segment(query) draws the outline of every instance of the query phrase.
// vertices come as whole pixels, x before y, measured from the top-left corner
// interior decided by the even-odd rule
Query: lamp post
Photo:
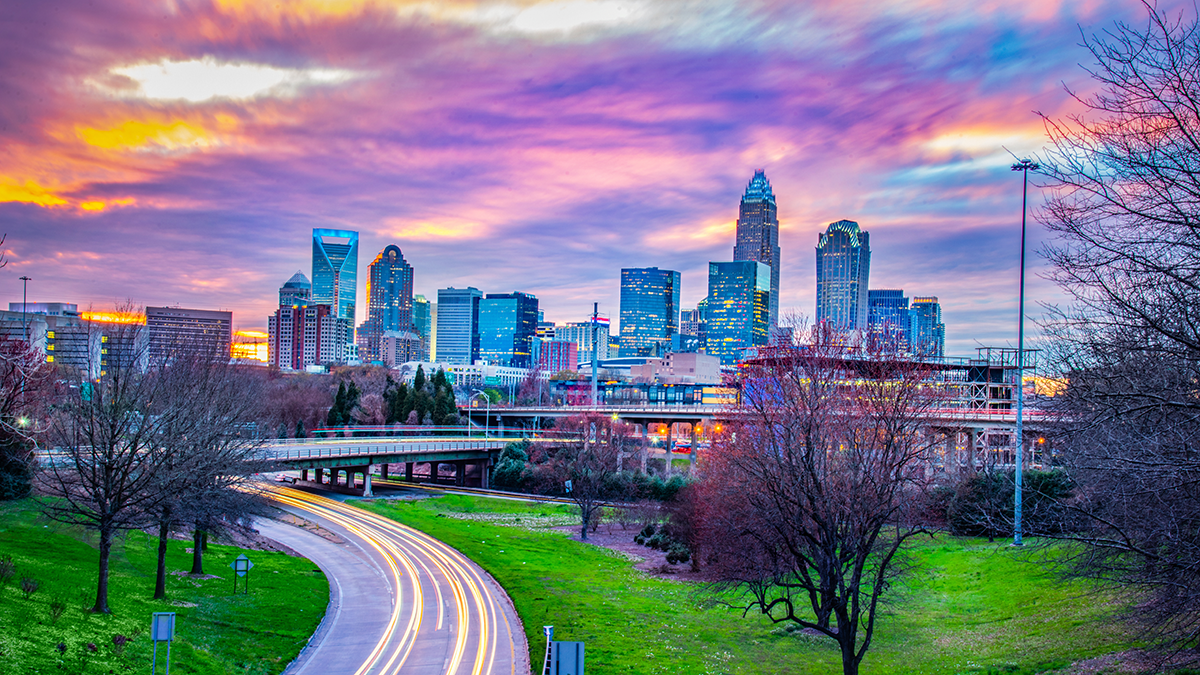
[[[487,401],[487,406],[485,412],[485,438],[490,436],[490,396],[481,390],[475,389],[469,400],[473,399],[477,396],[483,396]]]
[[[1025,278],[1026,224],[1028,174],[1029,170],[1038,171],[1039,165],[1028,158],[1020,160],[1011,167],[1011,171],[1021,171],[1023,175],[1019,299],[1017,367],[1017,381],[1016,385],[1017,401],[1016,424],[1016,438],[1013,546],[1022,546],[1022,496],[1023,432],[1023,381],[1024,359],[1023,341]]]
[[[22,319],[24,340],[28,346],[28,332],[26,316],[27,316],[27,282],[33,279],[27,276],[22,276],[18,278],[23,281]]]

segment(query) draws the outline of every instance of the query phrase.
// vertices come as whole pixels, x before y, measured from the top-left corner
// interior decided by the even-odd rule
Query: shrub
[[[36,579],[29,577],[25,577],[21,579],[20,586],[21,589],[24,594],[25,599],[29,599],[33,593],[37,591],[39,587],[39,583]]]
[[[0,556],[0,586],[6,585],[15,575],[16,567],[11,555]]]
[[[655,535],[655,525],[651,524],[646,524],[642,529],[639,534],[643,537],[649,537]]]
[[[669,564],[678,564],[688,561],[690,557],[690,552],[686,546],[678,542],[674,542],[667,553],[666,560]]]
[[[131,639],[121,634],[117,634],[112,637],[112,642],[114,646],[114,650],[117,655],[121,655],[123,652],[126,645]]]
[[[56,623],[63,615],[67,607],[66,601],[60,597],[56,597],[49,602],[49,611],[52,625]]]

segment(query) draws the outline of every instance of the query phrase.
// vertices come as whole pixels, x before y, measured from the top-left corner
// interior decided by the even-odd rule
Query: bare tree
[[[562,434],[563,442],[547,460],[535,466],[531,480],[543,494],[563,495],[572,500],[581,511],[581,540],[588,540],[588,526],[600,508],[610,501],[626,498],[622,482],[618,480],[618,459],[622,453],[629,453],[641,443],[634,435],[632,426],[606,416],[593,414],[561,419],[555,426],[555,431]]]
[[[53,384],[51,369],[38,351],[23,341],[0,338],[0,500],[26,497],[30,492],[34,467],[35,436],[45,426],[46,398],[52,394]]]
[[[758,611],[776,622],[792,622],[837,641],[845,674],[856,674],[873,638],[880,602],[904,567],[901,554],[911,538],[924,532],[925,472],[930,437],[922,432],[928,412],[940,397],[925,366],[899,358],[896,353],[867,350],[850,338],[818,327],[803,344],[780,348],[743,368],[738,381],[743,397],[707,459],[700,490],[704,503],[700,537],[716,590],[746,612]]]
[[[1048,329],[1054,361],[1069,383],[1064,394],[1053,400],[1061,421],[1057,442],[1078,492],[1071,513],[1081,517],[1068,550],[1072,572],[1143,592],[1134,606],[1135,615],[1166,645],[1200,647],[1200,575],[1194,562],[1200,558],[1200,496],[1195,487],[1200,470],[1200,398],[1195,387],[1200,375],[1200,98],[1200,29],[1194,17],[1167,16],[1148,3],[1143,26],[1120,23],[1099,36],[1084,39],[1095,62],[1089,69],[1099,93],[1077,97],[1088,113],[1064,120],[1046,120],[1052,146],[1041,162],[1053,192],[1041,217],[1055,237],[1044,251],[1054,266],[1049,274],[1071,298],[1070,307],[1056,308]]]

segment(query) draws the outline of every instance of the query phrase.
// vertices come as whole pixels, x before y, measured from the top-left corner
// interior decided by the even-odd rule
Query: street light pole
[[[476,389],[472,391],[475,393],[469,398],[473,399],[477,395],[483,396],[487,402],[487,406],[485,412],[485,438],[490,436],[490,395],[480,390]]]
[[[23,281],[23,291],[22,314],[22,318],[24,340],[28,346],[29,341],[27,321],[27,282],[33,279],[27,276],[22,276],[18,278]]]
[[[1016,439],[1013,546],[1022,546],[1022,508],[1023,496],[1022,489],[1023,477],[1022,473],[1023,455],[1023,388],[1024,354],[1023,344],[1024,334],[1025,268],[1027,196],[1028,176],[1029,170],[1038,171],[1039,165],[1026,157],[1011,166],[1011,170],[1023,172],[1023,189],[1022,206],[1018,330],[1017,371],[1016,391],[1017,395],[1016,428]]]

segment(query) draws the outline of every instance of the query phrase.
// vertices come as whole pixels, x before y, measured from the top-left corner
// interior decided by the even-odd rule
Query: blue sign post
[[[164,675],[169,675],[170,651],[170,645],[174,638],[175,626],[175,613],[161,612],[152,614],[151,638],[153,643],[152,664],[152,675],[156,675],[157,647],[160,641],[167,643]]]
[[[235,571],[234,584],[234,591],[236,594],[237,577],[246,577],[245,587],[245,591],[248,595],[248,573],[255,565],[243,554],[241,554],[230,563],[230,567]]]

